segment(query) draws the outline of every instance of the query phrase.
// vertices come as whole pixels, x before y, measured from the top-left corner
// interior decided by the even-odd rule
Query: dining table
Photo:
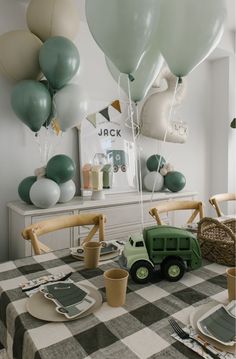
[[[0,341],[8,358],[27,359],[58,359],[62,358],[75,359],[93,358],[102,359],[147,359],[167,358],[184,359],[198,359],[199,355],[175,339],[168,319],[173,318],[184,328],[188,323],[190,314],[197,307],[208,302],[227,303],[227,291],[226,270],[225,266],[203,260],[203,265],[198,269],[186,272],[178,282],[167,282],[158,271],[149,284],[136,284],[129,277],[125,305],[121,307],[110,307],[106,301],[103,275],[106,270],[119,267],[117,259],[111,259],[100,263],[97,269],[84,269],[84,263],[71,255],[70,249],[64,249],[44,254],[10,261],[0,264]],[[37,319],[29,314],[25,305],[29,299],[26,293],[22,291],[20,284],[39,277],[72,272],[71,280],[82,285],[92,286],[102,293],[104,300],[102,306],[95,312],[83,318],[58,323]]]

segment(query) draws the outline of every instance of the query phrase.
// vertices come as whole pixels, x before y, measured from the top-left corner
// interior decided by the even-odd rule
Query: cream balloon
[[[36,80],[41,78],[42,76],[39,64],[39,51],[42,45],[42,43],[40,39],[30,32],[25,30],[18,30],[5,33],[0,36],[0,69],[1,73],[10,79],[16,81],[29,80],[27,79]]]
[[[141,134],[147,137],[154,138],[163,141],[177,143],[185,143],[187,139],[188,129],[184,123],[176,121],[167,122],[170,114],[177,78],[171,73],[167,67],[164,67],[155,83],[161,83],[164,78],[168,84],[164,91],[152,94],[146,101],[143,106],[141,113]],[[186,79],[183,79],[181,84],[178,85],[177,91],[175,99],[174,108],[179,105],[180,105],[184,98],[186,91]]]
[[[73,199],[74,196],[76,191],[76,187],[74,182],[72,181],[74,180],[70,180],[66,182],[59,185],[60,189],[60,194],[59,203],[64,203],[68,202]]]
[[[88,106],[89,98],[87,94],[80,85],[74,84],[69,84],[56,93],[54,100],[56,115],[62,131],[65,131],[73,127],[78,126],[81,122],[88,114]]]
[[[161,51],[172,73],[178,77],[182,77],[187,75],[191,71],[200,63],[215,49],[223,34],[224,28],[224,23],[226,16],[226,7],[225,0],[161,0],[161,7],[160,11],[161,15],[159,20],[157,37]]]
[[[40,178],[33,184],[30,190],[30,198],[32,202],[36,207],[43,208],[48,208],[53,206],[58,202],[60,195],[60,189],[57,183],[49,179],[45,178]]]
[[[79,28],[79,18],[78,7],[74,0],[31,0],[31,1],[27,9],[27,24],[30,30],[40,38],[43,42],[50,37],[57,36],[63,36],[73,40],[76,36],[78,32]]]

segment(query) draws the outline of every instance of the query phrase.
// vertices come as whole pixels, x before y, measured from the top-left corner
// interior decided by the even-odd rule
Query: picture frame
[[[80,176],[81,192],[82,196],[91,196],[92,190],[84,187],[83,172],[83,168],[87,165],[95,166],[97,165],[104,166],[109,163],[112,168],[112,184],[110,188],[103,189],[105,194],[114,194],[132,192],[138,192],[136,172],[136,160],[135,145],[132,132],[131,124],[128,118],[128,104],[120,104],[120,100],[116,100],[98,112],[91,114],[84,119],[78,128],[79,144]]]

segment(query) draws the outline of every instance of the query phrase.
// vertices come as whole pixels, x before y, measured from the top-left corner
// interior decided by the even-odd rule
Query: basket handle
[[[215,224],[227,233],[234,241],[235,243],[236,239],[236,236],[234,232],[231,229],[221,222],[220,222],[216,219],[209,217],[204,217],[203,219],[199,221],[198,228],[198,236],[200,236],[203,232],[206,226],[210,225],[211,224]]]

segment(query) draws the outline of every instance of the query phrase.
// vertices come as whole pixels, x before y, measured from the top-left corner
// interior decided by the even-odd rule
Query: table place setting
[[[235,325],[235,269],[204,261],[199,269],[186,272],[183,278],[176,282],[166,281],[158,271],[147,284],[136,284],[127,270],[119,267],[118,256],[112,259],[103,260],[103,256],[117,251],[121,252],[123,245],[112,241],[102,255],[102,242],[90,241],[82,245],[83,257],[78,260],[72,253],[75,249],[62,250],[11,262],[0,271],[0,328],[3,334],[0,339],[7,351],[9,358],[25,359],[34,358],[44,359],[66,357],[72,347],[71,359],[93,357],[108,359],[113,355],[118,358],[124,357],[145,359],[171,357],[191,359],[194,351],[204,358],[235,359],[235,332],[232,336],[232,329]],[[222,328],[226,325],[228,330],[224,329],[222,334],[215,325],[215,315]],[[225,291],[228,287],[229,302]]]
[[[174,332],[173,337],[197,353],[204,358],[209,359],[211,358],[216,359],[234,359],[236,351],[236,343],[235,339],[236,333],[236,300],[232,301],[226,306],[212,302],[196,307],[189,317],[189,324],[183,328],[180,327],[177,321],[172,318],[169,321]],[[225,313],[218,312],[223,309]]]

